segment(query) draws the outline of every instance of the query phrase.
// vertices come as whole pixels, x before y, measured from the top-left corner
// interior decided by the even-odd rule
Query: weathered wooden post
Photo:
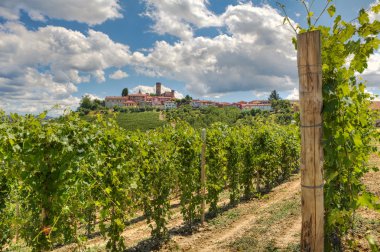
[[[201,160],[201,194],[202,198],[201,209],[201,225],[204,225],[205,218],[206,198],[206,177],[205,164],[205,160],[206,140],[206,129],[202,129],[201,134],[202,141]]]
[[[321,141],[322,137],[322,107],[323,103],[322,96],[321,48],[320,31],[311,31],[305,33],[299,34],[297,40],[298,55],[299,91],[300,105],[301,127],[301,165],[302,223],[301,246],[301,251],[324,251],[324,223],[323,180],[323,150]]]

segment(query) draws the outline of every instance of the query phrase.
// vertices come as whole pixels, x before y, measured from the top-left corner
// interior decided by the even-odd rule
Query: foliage
[[[194,109],[190,105],[182,106],[177,109],[173,109],[165,112],[167,121],[178,120],[187,121],[192,127],[199,128],[205,128],[210,126],[214,123],[219,122],[230,125],[234,124],[238,119],[242,117],[241,110],[235,107],[218,108],[212,106],[198,109]]]
[[[123,97],[128,96],[129,92],[128,88],[124,88],[122,91],[122,94],[121,94]]]
[[[206,200],[210,205],[210,211],[213,215],[217,213],[217,204],[219,197],[219,195],[223,190],[226,184],[226,171],[227,167],[226,146],[227,129],[226,125],[219,123],[214,124],[208,129],[206,137],[207,138],[206,145],[206,178],[207,176],[206,184],[207,192],[208,192]]]
[[[200,177],[200,158],[199,154],[201,150],[201,142],[200,135],[195,130],[186,123],[181,122],[177,122],[171,140],[176,143],[176,150],[174,159],[178,174],[178,185],[180,192],[180,197],[181,211],[185,221],[190,228],[194,224],[195,220],[200,213],[200,205],[202,199],[199,192],[201,188]]]
[[[174,187],[176,180],[176,173],[174,163],[171,158],[174,154],[174,142],[169,141],[171,134],[169,133],[171,129],[168,127],[159,129],[159,131],[151,131],[146,135],[142,136],[138,149],[140,152],[137,156],[137,164],[139,164],[139,181],[138,179],[139,196],[143,205],[144,213],[149,224],[154,219],[155,226],[151,225],[153,238],[164,239],[168,238],[167,219],[170,215],[170,195]]]
[[[86,96],[83,96],[80,102],[80,104],[77,110],[77,111],[83,115],[87,115],[90,111],[105,110],[105,102],[104,100],[94,99],[90,99],[92,98],[88,95],[84,95]]]
[[[323,98],[324,103],[323,114],[323,123],[324,173],[326,183],[324,191],[325,213],[325,250],[341,250],[341,240],[352,228],[355,211],[361,206],[365,206],[379,210],[380,206],[378,199],[368,193],[361,180],[362,176],[371,169],[368,165],[369,156],[375,149],[372,145],[373,140],[378,136],[374,126],[373,113],[369,108],[372,99],[365,89],[365,83],[355,76],[361,73],[367,68],[368,59],[380,45],[379,35],[380,31],[380,22],[376,20],[370,21],[368,11],[361,9],[355,23],[343,21],[339,14],[335,18],[332,27],[320,26],[315,26],[322,12],[312,24],[313,13],[306,4],[305,6],[308,16],[307,20],[309,28],[299,30],[303,32],[320,29],[322,42]],[[331,17],[335,16],[336,9],[331,0],[326,3],[325,9]],[[372,6],[370,12],[379,13],[380,2]]]
[[[177,106],[189,105],[192,100],[192,97],[188,95],[187,94],[184,98],[180,99],[176,99]]]
[[[2,230],[0,244],[1,249],[12,245],[14,234],[19,233],[21,239],[35,251],[52,249],[61,244],[74,243],[82,244],[95,230],[100,230],[100,234],[107,239],[107,251],[120,251],[125,249],[124,239],[122,234],[131,216],[139,209],[143,209],[154,239],[158,241],[166,240],[169,234],[167,224],[170,217],[171,199],[179,194],[182,216],[188,226],[194,225],[200,216],[201,197],[200,192],[200,151],[202,143],[199,131],[184,122],[178,121],[173,124],[145,132],[135,131],[128,131],[118,126],[116,120],[98,114],[91,123],[82,119],[75,113],[66,114],[60,118],[47,120],[44,113],[38,116],[21,116],[13,114],[8,117],[1,113],[0,118],[0,152],[1,158],[0,169],[0,226]],[[273,127],[264,122],[231,126],[219,123],[213,125],[208,129],[206,146],[207,192],[206,199],[210,204],[209,212],[218,213],[218,197],[225,188],[229,188],[231,204],[236,204],[241,195],[243,182],[254,184],[255,176],[249,181],[241,179],[240,173],[246,169],[244,159],[247,154],[244,146],[251,146],[254,151],[249,152],[253,164],[257,164],[266,151],[270,151],[267,162],[260,162],[260,169],[265,172],[266,183],[271,186],[292,173],[299,156],[297,141],[291,141],[287,144],[288,139],[298,139],[295,126],[279,126],[272,121]],[[288,149],[293,144],[296,152],[289,153],[295,160],[285,156],[281,149]],[[257,173],[259,166],[250,167],[253,174]],[[255,147],[262,136],[261,149]]]
[[[278,100],[282,99],[281,98],[277,91],[275,90],[273,90],[269,96],[268,99],[268,101],[272,102]]]
[[[136,112],[128,113],[110,113],[104,116],[105,119],[115,120],[120,127],[130,131],[134,131],[138,130],[145,131],[155,129],[160,127],[164,125],[166,121],[160,120],[159,116],[159,112],[153,111],[145,111],[147,112],[134,113]],[[96,122],[97,115],[87,115],[82,118],[90,122]]]

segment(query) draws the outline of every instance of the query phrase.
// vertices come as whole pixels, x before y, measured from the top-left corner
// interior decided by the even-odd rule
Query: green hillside
[[[157,128],[165,124],[165,121],[160,120],[159,117],[160,113],[155,111],[147,111],[149,112],[127,113],[122,113],[116,114],[116,120],[121,127],[128,130],[139,130],[144,131]],[[93,115],[88,115],[84,118],[89,121],[92,121],[94,117]],[[114,116],[115,115],[108,115],[106,116],[110,118]]]

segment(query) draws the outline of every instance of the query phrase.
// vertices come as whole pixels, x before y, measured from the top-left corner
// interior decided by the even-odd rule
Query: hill
[[[107,115],[108,118],[115,116],[115,119],[119,125],[121,127],[128,130],[139,130],[144,131],[157,128],[165,124],[165,121],[161,120],[160,112],[152,111],[148,111],[146,112],[127,113],[123,113],[111,114]],[[94,114],[90,114],[83,117],[88,121],[94,121]]]

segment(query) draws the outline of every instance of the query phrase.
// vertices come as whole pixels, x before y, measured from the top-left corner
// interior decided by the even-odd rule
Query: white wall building
[[[164,109],[172,109],[177,108],[177,103],[174,101],[165,101],[164,104]]]

